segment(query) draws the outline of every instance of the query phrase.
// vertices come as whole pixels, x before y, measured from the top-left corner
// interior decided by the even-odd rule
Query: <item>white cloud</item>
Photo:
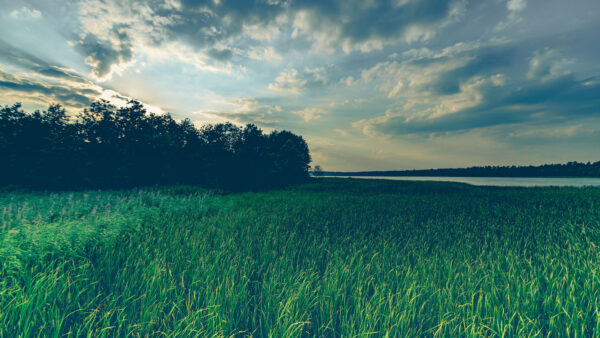
[[[402,56],[406,59],[418,59],[426,57],[430,57],[434,55],[434,54],[430,49],[423,47],[424,48],[416,49],[411,49],[402,53]]]
[[[268,85],[268,89],[274,91],[278,92],[289,93],[299,95],[302,90],[307,84],[307,80],[301,79],[297,70],[292,68],[288,71],[281,72],[279,76],[275,80],[275,82]]]
[[[27,105],[32,103],[37,105],[36,109],[54,103],[61,103],[68,111],[73,112],[85,106],[99,94],[103,89],[99,86],[86,79],[71,69],[58,67],[48,67],[55,72],[48,73],[31,71],[23,72],[6,72],[4,68],[0,64],[0,102],[22,102]]]
[[[533,79],[545,82],[571,73],[567,66],[575,62],[574,60],[565,58],[556,50],[549,48],[545,48],[540,50],[535,51],[533,56],[530,61],[529,68],[527,75],[527,79]]]
[[[293,68],[282,71],[277,77],[274,82],[268,85],[268,89],[272,91],[300,95],[305,88],[317,87],[326,85],[328,81],[326,74],[326,67],[317,67],[313,68],[305,67],[301,72]]]
[[[37,19],[42,17],[42,14],[39,10],[35,9],[31,9],[25,6],[20,9],[11,11],[10,16],[13,18],[28,18]]]
[[[130,59],[120,61],[116,60],[109,68],[110,72],[95,77],[102,81],[111,79],[113,74],[120,74],[125,70],[136,65],[138,60],[171,61],[175,60],[193,66],[196,70],[216,73],[233,74],[235,70],[231,63],[216,60],[207,54],[179,40],[167,39],[169,26],[177,19],[177,14],[167,17],[159,15],[147,2],[108,0],[104,1],[94,0],[86,0],[79,3],[79,17],[84,29],[82,38],[91,33],[99,42],[108,46],[117,51],[122,51],[123,43],[121,37],[125,35],[128,39],[127,48],[132,55]],[[168,0],[164,6],[170,9],[181,9],[181,1],[173,0]],[[87,63],[93,67],[98,67],[98,61],[88,55]],[[224,42],[220,42],[211,47],[221,50],[228,49]],[[202,27],[207,35],[216,34],[208,28]],[[110,16],[110,20],[105,19]],[[237,70],[242,70],[241,66]]]
[[[338,129],[333,129],[333,131],[337,133],[341,136],[345,137],[349,136],[349,134],[346,130]]]
[[[508,0],[507,5],[507,9],[512,12],[518,12],[523,10],[526,6],[526,1],[524,0]]]
[[[359,82],[355,80],[353,76],[347,76],[349,77],[342,78],[340,81],[340,83],[347,85],[345,86],[350,86],[357,85]]]
[[[582,124],[574,124],[576,125],[554,126],[530,126],[526,129],[521,129],[510,132],[507,136],[511,138],[521,139],[528,138],[528,139],[535,138],[539,139],[558,138],[569,138],[582,135],[583,133],[592,135],[595,130],[592,126],[586,126]]]
[[[215,112],[211,111],[196,111],[192,113],[194,116],[193,121],[196,126],[201,127],[205,125],[214,124],[224,123],[229,122],[233,122],[238,125],[242,125],[241,124],[224,117]]]
[[[310,107],[311,108],[306,108],[302,110],[291,112],[294,114],[301,116],[305,122],[310,122],[310,121],[315,119],[319,119],[324,115],[328,114],[329,112],[325,110],[320,108]]]
[[[345,78],[346,84],[370,84],[376,87],[394,103],[386,110],[384,115],[356,121],[353,126],[360,129],[365,135],[376,138],[387,137],[380,132],[380,127],[386,125],[392,120],[396,123],[421,124],[454,114],[458,114],[481,105],[485,102],[490,92],[500,93],[499,88],[504,87],[510,82],[510,78],[501,73],[495,73],[488,69],[484,69],[471,73],[461,73],[471,64],[481,57],[482,49],[503,46],[506,42],[499,40],[483,45],[477,42],[459,43],[436,52],[426,49],[412,49],[402,55],[406,58],[401,61],[385,61],[362,71],[359,79]],[[446,92],[442,89],[448,87],[454,88]],[[454,74],[450,78],[447,74]]]
[[[120,41],[114,40],[114,31],[128,35],[132,57],[142,62],[147,59],[161,61],[178,61],[192,66],[199,71],[229,74],[242,74],[245,68],[241,66],[233,66],[230,60],[213,56],[214,51],[231,51],[233,55],[245,55],[255,60],[278,61],[283,58],[272,47],[240,49],[238,41],[250,38],[262,41],[271,41],[279,36],[279,25],[285,23],[286,17],[281,15],[270,22],[252,24],[242,23],[243,29],[241,35],[224,36],[228,26],[236,24],[230,21],[235,19],[229,14],[215,20],[216,9],[209,5],[194,5],[192,11],[188,3],[185,7],[180,0],[166,0],[161,4],[143,1],[129,0],[83,0],[79,5],[79,18],[83,27],[83,36],[92,34],[103,44],[109,46],[116,50]],[[203,24],[198,24],[193,27],[185,27],[180,29],[180,25],[190,25],[189,18],[200,18]],[[121,70],[136,66],[136,62],[114,62],[122,65],[114,70]],[[220,1],[215,1],[215,6],[221,6]],[[188,33],[194,35],[194,39],[189,39]],[[89,63],[94,67],[91,58]],[[194,40],[198,37],[200,42]]]
[[[120,76],[126,70],[136,64],[136,59],[131,59],[131,60],[118,63],[114,63],[110,65],[109,71],[105,74],[99,74],[98,72],[94,71],[90,74],[91,78],[100,83],[111,80],[115,74]],[[85,58],[84,62],[88,65],[94,69],[99,69],[101,62],[93,57],[89,56]]]
[[[427,121],[433,121],[449,115],[460,113],[479,106],[485,102],[486,95],[498,88],[506,85],[507,77],[502,74],[495,74],[490,76],[475,76],[459,84],[458,92],[447,95],[440,95],[424,90],[429,83],[421,82],[412,89],[409,85],[404,91],[397,86],[393,88],[388,97],[398,97],[402,94],[401,100],[397,101],[399,106],[386,110],[384,115],[369,119],[363,119],[355,122],[352,126],[362,130],[363,134],[376,138],[388,138],[378,130],[380,126],[388,124],[391,120],[400,121],[405,124],[420,123]],[[426,74],[431,74],[436,72],[428,70]],[[435,81],[436,77],[430,80]]]
[[[326,75],[325,76],[326,71],[324,67],[318,67],[314,68],[305,68],[304,71],[307,75],[308,74],[312,75],[313,79],[311,80],[314,82],[319,82],[323,84],[327,84],[327,80]]]
[[[495,28],[496,31],[499,31],[522,21],[523,20],[519,17],[519,13],[525,9],[526,5],[526,0],[507,0],[506,7],[509,12],[508,16],[505,20],[498,23]]]
[[[282,60],[282,56],[275,51],[273,47],[266,47],[264,48],[252,48],[248,53],[248,57],[255,60],[264,61],[280,61]]]
[[[113,90],[103,90],[101,94],[96,98],[101,99],[108,101],[111,104],[118,108],[127,106],[129,101],[133,99],[120,93]],[[142,104],[148,112],[153,113],[160,115],[165,114],[164,110],[157,106],[152,105],[142,102]]]
[[[278,38],[281,33],[280,27],[281,27],[287,24],[287,17],[282,15],[275,19],[275,22],[272,24],[263,25],[255,24],[244,24],[243,30],[244,34],[248,36],[253,39],[260,41],[265,41],[269,42],[274,40]]]
[[[164,8],[169,9],[181,10],[182,6],[181,2],[178,0],[165,0]]]
[[[197,51],[191,47],[179,42],[170,42],[159,46],[151,45],[139,45],[137,50],[151,60],[164,62],[176,60],[189,65],[200,71],[233,75],[236,70],[241,70],[241,67],[236,68],[229,62],[222,62],[216,61],[205,54]]]
[[[231,122],[240,126],[249,123],[253,123],[268,127],[279,121],[272,119],[274,114],[282,112],[281,106],[264,105],[254,98],[250,97],[233,98],[218,98],[208,102],[208,107],[204,109],[193,112],[195,123],[202,124]]]

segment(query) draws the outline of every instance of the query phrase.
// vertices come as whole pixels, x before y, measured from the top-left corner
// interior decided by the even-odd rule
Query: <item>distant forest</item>
[[[310,160],[309,148],[303,138],[288,131],[276,131],[266,134],[255,125],[249,124],[244,127],[239,127],[230,123],[207,125],[197,129],[188,118],[177,123],[169,114],[159,115],[147,112],[139,101],[130,101],[126,107],[117,108],[104,100],[93,103],[74,118],[70,118],[64,108],[59,105],[51,105],[46,111],[36,111],[30,114],[23,112],[19,103],[0,109],[0,186],[57,189],[80,188],[120,188],[149,185],[190,184],[232,190],[258,190],[282,186],[307,180]]]
[[[347,172],[323,172],[322,175],[327,176],[435,176],[458,177],[600,177],[600,161],[592,163],[569,162],[565,164],[546,164],[538,166],[483,166],[464,168],[427,169],[419,170],[387,171]]]

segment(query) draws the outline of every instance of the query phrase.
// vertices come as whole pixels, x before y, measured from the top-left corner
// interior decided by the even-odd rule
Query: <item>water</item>
[[[600,178],[538,178],[516,177],[445,177],[423,176],[405,176],[401,177],[395,176],[324,176],[327,177],[332,177],[364,179],[378,179],[397,180],[420,181],[433,181],[456,182],[465,183],[473,185],[488,186],[513,186],[522,187],[545,186],[570,186],[574,187],[593,186],[600,186]]]

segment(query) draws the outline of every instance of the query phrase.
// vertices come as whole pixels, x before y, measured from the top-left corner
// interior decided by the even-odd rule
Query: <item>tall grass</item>
[[[600,188],[489,188],[447,183],[377,181],[328,179],[287,190],[258,193],[219,195],[188,187],[139,190],[50,194],[36,193],[3,193],[0,198],[0,337],[32,336],[275,336],[461,336],[490,335],[504,336],[593,335],[600,331],[600,250]]]

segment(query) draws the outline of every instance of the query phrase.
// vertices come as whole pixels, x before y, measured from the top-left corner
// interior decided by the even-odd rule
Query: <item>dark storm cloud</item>
[[[467,55],[465,56],[473,58],[465,65],[441,74],[426,88],[436,94],[443,95],[448,95],[455,94],[460,92],[460,84],[475,76],[488,76],[505,70],[515,63],[515,57],[517,54],[517,49],[513,46],[493,46],[483,48],[477,51],[475,55]],[[445,58],[443,62],[449,59]]]
[[[370,120],[363,120],[360,124],[385,135],[423,134],[452,132],[503,125],[530,123],[541,125],[590,117],[600,117],[600,78],[596,76],[579,79],[567,69],[573,61],[550,47],[528,52],[529,56],[524,58],[526,47],[510,43],[482,46],[477,43],[460,51],[460,48],[451,48],[440,54],[430,53],[426,56],[398,63],[387,63],[365,74],[373,77],[418,79],[416,83],[402,86],[400,90],[393,92],[394,97],[407,97],[417,108],[404,108]]]
[[[87,56],[86,63],[92,67],[92,73],[97,77],[102,77],[110,73],[113,65],[127,62],[131,60],[133,55],[132,50],[132,46],[128,34],[120,27],[114,27],[111,33],[112,38],[116,43],[101,40],[93,34],[88,34],[77,43],[76,47]]]
[[[229,60],[233,56],[233,52],[229,49],[221,49],[223,50],[215,49],[213,48],[208,51],[208,55],[211,57],[220,61],[225,61]]]
[[[159,9],[155,12],[175,19],[167,25],[168,39],[181,39],[199,48],[209,47],[218,42],[239,34],[243,32],[244,24],[268,24],[274,21],[275,17],[284,12],[288,6],[284,3],[254,0],[225,0],[219,1],[207,0],[203,1],[183,0],[180,8],[169,10]]]
[[[25,79],[2,71],[0,71],[0,88],[5,93],[12,92],[21,93],[25,96],[33,94],[42,95],[47,103],[58,102],[71,106],[80,107],[89,105],[94,97],[98,96],[99,92],[92,89],[78,88],[74,88],[67,85],[50,84],[29,79]]]
[[[53,65],[25,51],[0,40],[0,61],[21,68],[49,77],[85,83],[89,82],[88,80],[74,73],[56,65]]]
[[[297,1],[295,7],[299,9],[309,9],[315,16],[311,23],[317,26],[324,22],[340,29],[342,39],[346,38],[353,43],[361,43],[373,38],[394,40],[407,34],[407,30],[413,27],[427,29],[442,23],[447,20],[460,1],[436,0],[412,1],[357,1],[353,2],[347,1],[325,1],[311,0],[309,1]]]
[[[356,48],[366,51],[401,39],[418,40],[433,33],[458,11],[463,0],[433,0],[411,1],[390,0],[374,1],[358,1],[334,0],[330,1],[294,0],[283,1],[271,0],[189,0],[155,1],[130,0],[116,1],[110,0],[63,3],[59,1],[47,1],[31,0],[32,5],[42,9],[68,39],[75,42],[75,47],[83,56],[97,78],[109,78],[114,66],[127,63],[134,58],[134,44],[144,44],[162,48],[177,40],[193,47],[218,63],[230,62],[236,55],[253,50],[261,32],[272,28],[284,34],[272,45],[277,50],[304,50],[314,48],[325,48],[331,52],[342,48],[347,52]],[[251,26],[258,33],[250,37],[245,29]],[[74,12],[79,12],[78,21],[73,18]],[[78,27],[74,22],[79,21]]]
[[[19,96],[26,97],[31,95],[44,96],[44,100],[48,102],[60,102],[70,106],[79,107],[88,105],[99,92],[89,80],[63,67],[51,64],[19,48],[0,40],[0,61],[26,71],[28,76],[13,74],[0,70],[0,88],[2,93],[11,97]]]
[[[53,65],[49,65],[44,67],[40,67],[32,70],[38,73],[45,76],[57,78],[61,78],[67,80],[85,83],[89,83],[88,80],[74,73],[65,70]]]
[[[281,16],[285,17],[287,27],[279,27],[291,31],[293,22],[299,12],[307,12],[308,27],[303,27],[307,35],[316,34],[331,35],[333,47],[345,40],[352,44],[367,42],[371,39],[388,40],[396,40],[405,36],[411,28],[427,30],[444,23],[458,7],[462,1],[432,0],[414,1],[348,1],[344,0],[324,1],[299,0],[295,1],[241,0],[201,1],[183,0],[179,6],[165,7],[164,2],[152,2],[148,3],[156,17],[166,19],[164,40],[182,40],[198,48],[204,49],[244,33],[244,26],[255,25],[264,27],[276,24],[276,19]],[[212,52],[208,55],[223,60],[223,54]],[[298,45],[302,47],[302,41],[298,41]]]
[[[589,80],[583,81],[577,81],[571,76],[565,76],[545,83],[523,83],[519,86],[503,89],[498,88],[482,90],[483,100],[474,107],[434,118],[408,119],[404,117],[392,117],[378,127],[381,132],[388,134],[440,133],[449,132],[501,125],[536,122],[541,125],[554,122],[574,120],[584,117],[593,116],[600,117],[600,84],[586,85]]]

